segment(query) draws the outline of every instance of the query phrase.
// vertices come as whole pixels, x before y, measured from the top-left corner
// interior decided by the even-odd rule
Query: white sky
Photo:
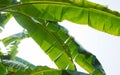
[[[120,54],[120,37],[116,36],[114,36],[101,32],[100,32],[89,27],[85,25],[84,26],[75,24],[72,23],[67,21],[63,21],[61,24],[65,26],[69,31],[69,35],[70,34],[75,37],[75,40],[79,43],[86,49],[90,52],[94,54],[96,56],[103,66],[107,75],[118,75],[120,74],[119,70],[120,64],[120,58],[119,60]],[[29,39],[27,39],[23,40],[19,46],[20,46],[18,56],[19,56],[31,62],[36,65],[46,65],[50,67],[55,67],[53,68],[57,67],[49,60],[48,56],[43,53],[37,45],[30,37]],[[9,35],[13,34],[17,32],[19,32],[23,30],[14,20],[15,19],[11,19],[8,24],[7,24],[3,33],[1,35],[0,33],[0,38],[2,38]],[[108,7],[115,10],[120,11],[120,9],[119,5],[120,1],[118,0],[90,0],[92,1],[103,4]]]

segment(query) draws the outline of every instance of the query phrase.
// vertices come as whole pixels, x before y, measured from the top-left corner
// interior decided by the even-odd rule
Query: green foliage
[[[6,68],[0,61],[0,74],[2,75],[6,75]]]
[[[35,67],[35,66],[29,62],[21,58],[17,57],[16,56],[14,60],[3,60],[2,63],[6,66],[10,68],[16,69],[16,70],[20,71],[24,71],[28,68],[30,68],[32,71]]]
[[[89,75],[87,74],[75,71],[67,70],[58,70],[54,69],[44,66],[37,66],[34,70],[28,69],[27,70],[23,72],[19,71],[12,75]]]
[[[18,42],[23,39],[29,37],[27,32],[26,31],[22,31],[24,32],[17,33],[7,37],[2,39],[3,44],[6,46],[7,46],[13,42],[17,41],[15,42],[19,41]]]
[[[0,0],[0,8],[5,7],[9,5],[11,5],[9,4],[13,1],[11,0]]]
[[[3,27],[4,27],[4,25],[8,22],[11,17],[11,14],[9,13],[0,13],[0,26]]]
[[[18,53],[18,50],[17,49],[19,44],[22,39],[29,37],[27,32],[25,31],[18,33],[15,34],[2,39],[2,41],[4,45],[7,49],[9,52],[10,58],[13,59],[15,58],[17,53]]]
[[[119,12],[113,11],[102,5],[90,2],[91,1],[83,0],[20,0],[20,2],[17,2],[17,0],[1,0],[0,3],[0,26],[2,29],[12,16],[12,15],[21,26],[29,32],[27,34],[24,30],[23,32],[12,35],[3,39],[1,39],[1,41],[8,50],[9,50],[8,55],[4,55],[0,50],[0,74],[5,75],[57,75],[105,75],[105,73],[100,63],[97,59],[96,56],[87,51],[75,42],[73,38],[68,34],[67,30],[58,24],[57,22],[60,22],[64,20],[68,20],[75,23],[82,24],[87,24],[92,27],[98,30],[109,33],[113,35],[120,35],[120,25],[119,27],[120,21],[120,17],[119,19],[120,14]],[[18,57],[16,57],[18,45],[22,39],[27,38],[29,33],[29,36],[33,38],[36,42],[42,49],[51,59],[57,65],[58,69],[54,69],[44,66],[35,66],[29,62]],[[77,71],[76,67],[75,62],[80,66],[86,70],[89,74],[82,73]]]
[[[14,61],[20,62],[21,63],[25,65],[31,69],[31,70],[35,69],[35,65],[34,65],[31,63],[19,57],[15,57]]]
[[[100,64],[94,55],[93,55],[85,50],[76,43],[71,36],[69,36],[67,32],[64,28],[60,26],[55,22],[47,22],[46,20],[46,24],[44,23],[40,22],[42,21],[37,21],[41,23],[36,23],[36,19],[31,18],[28,16],[26,16],[22,14],[14,14],[15,17],[18,22],[21,25],[28,30],[28,31],[30,35],[40,46],[46,53],[46,54],[50,56],[51,59],[55,62],[59,69],[66,69],[75,70],[73,61],[75,60],[76,62],[90,73],[91,73],[95,70],[99,70],[99,72],[103,72],[102,68]],[[45,38],[48,37],[50,38]],[[96,64],[97,62],[97,66]]]
[[[103,6],[98,4],[87,1],[82,2],[81,0],[79,1],[71,2],[73,1],[68,1],[56,0],[58,1],[48,0],[39,1],[34,0],[33,2],[33,0],[29,0],[29,2],[26,2],[26,0],[23,0],[23,6],[22,4],[20,5],[15,5],[21,8],[13,7],[11,7],[15,10],[19,10],[17,12],[21,11],[23,13],[28,15],[32,17],[39,18],[50,21],[55,21],[59,22],[64,20],[68,20],[75,23],[82,24],[87,24],[92,27],[98,30],[109,33],[113,35],[120,35],[120,29],[119,25],[120,23],[119,18],[120,14],[118,12],[114,11],[111,10],[106,7]],[[31,8],[34,10],[32,12],[28,12],[32,9]],[[33,5],[35,7],[32,7]],[[36,10],[37,8],[37,12]]]
[[[64,69],[68,67],[68,69],[75,70],[75,68],[70,55],[69,53],[65,53],[67,52],[66,49],[67,51],[66,46],[65,48],[61,42],[63,42],[56,37],[59,37],[54,34],[55,32],[59,31],[59,28],[60,30],[60,32],[58,33],[57,34],[59,34],[59,36],[61,35],[59,33],[61,33],[63,32],[64,34],[63,30],[60,28],[56,26],[53,26],[54,24],[43,25],[38,23],[34,22],[35,21],[31,19],[33,18],[28,17],[30,16],[27,17],[23,15],[16,14],[15,17],[18,22],[19,23],[26,29],[27,29],[30,35],[41,47],[50,57],[54,62],[55,60],[55,62],[60,69]],[[49,31],[49,25],[52,25],[50,29]],[[62,36],[61,37],[65,38],[67,37],[63,37],[66,35]],[[50,33],[51,29],[54,33],[51,32]],[[54,29],[55,29],[57,30],[52,30]],[[48,37],[50,38],[45,38]],[[55,27],[57,28],[54,28]]]

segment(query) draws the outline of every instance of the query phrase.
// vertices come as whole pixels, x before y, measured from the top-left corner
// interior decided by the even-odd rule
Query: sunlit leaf
[[[7,7],[0,8],[0,11],[8,11],[14,14],[15,17],[18,22],[19,23],[26,29],[27,29],[30,35],[39,45],[44,51],[45,52],[49,55],[51,59],[55,62],[59,69],[65,69],[76,70],[76,68],[73,61],[74,61],[77,63],[90,73],[90,75],[105,75],[105,73],[101,65],[94,55],[84,49],[76,43],[72,37],[68,35],[67,31],[64,28],[56,23],[64,20],[68,20],[71,21],[75,23],[82,24],[87,24],[92,27],[98,30],[102,31],[115,35],[120,35],[120,25],[119,27],[120,21],[120,13],[111,10],[106,7],[103,6],[95,3],[90,2],[86,0],[21,0],[20,4],[11,5]],[[55,71],[56,72],[46,72],[45,75],[49,74],[50,75],[54,75],[52,74],[59,75],[59,73]],[[40,71],[34,74],[35,75],[42,74],[44,73]],[[69,75],[71,75],[65,72],[64,74]],[[9,39],[6,43],[8,45],[7,43],[8,41],[10,43]],[[14,40],[14,37],[11,37],[10,39],[13,38]]]
[[[70,59],[70,57],[63,56],[63,52],[69,56],[69,54],[72,58],[72,60],[74,59],[77,63],[90,73],[93,73],[97,71],[95,70],[99,70],[96,72],[101,74],[98,75],[104,75],[104,71],[101,65],[98,61],[95,56],[88,52],[76,43],[71,36],[69,36],[67,32],[64,28],[60,26],[55,22],[47,22],[45,26],[45,24],[41,25],[42,22],[36,21],[35,19],[31,18],[28,16],[22,14],[22,16],[19,12],[19,14],[14,14],[16,19],[23,27],[27,29],[31,36],[42,48],[50,57],[57,65],[60,69],[62,65],[64,69],[71,69],[71,65],[70,63],[66,65],[67,64],[63,62],[71,62],[67,59]],[[39,29],[38,30],[38,31],[35,30]],[[59,46],[58,48],[56,47]],[[58,49],[59,47],[59,51]],[[22,17],[19,17],[20,16]],[[36,28],[33,28],[34,27]],[[43,29],[45,30],[42,30]],[[64,66],[65,65],[67,66]]]
[[[19,71],[12,75],[89,75],[81,72],[80,72],[69,70],[58,70],[54,69],[44,66],[37,66],[34,70],[28,69],[27,70],[23,72]]]
[[[53,1],[49,0],[45,0],[41,1],[41,0],[40,1],[36,0],[38,1],[29,0],[29,2],[26,2],[20,5],[16,5],[15,8],[13,5],[14,10],[18,10],[18,12],[23,12],[28,15],[33,17],[40,18],[45,20],[54,21],[59,21],[59,22],[64,20],[68,20],[75,23],[82,24],[87,24],[92,27],[98,30],[109,33],[115,35],[120,35],[120,25],[119,27],[120,21],[120,17],[119,19],[120,14],[118,12],[114,11],[111,10],[106,7],[103,6],[98,4],[87,1],[82,2],[82,0],[75,2],[77,1],[71,2],[73,1],[68,1],[56,0],[58,1],[51,0]],[[35,10],[31,8],[31,4],[32,5],[39,11],[36,11],[36,13],[30,12],[28,11],[32,9],[34,12]]]
[[[67,50],[66,48],[61,42],[61,40],[55,36],[54,32],[59,31],[59,33],[63,33],[61,32],[65,33],[64,32],[63,28],[55,26],[53,28],[56,30],[53,30],[53,33],[49,31],[52,31],[49,29],[49,25],[47,28],[47,24],[45,25],[38,23],[32,18],[29,17],[29,16],[17,14],[14,14],[16,19],[21,25],[22,26],[26,29],[27,29],[30,35],[40,46],[50,57],[56,64],[60,69],[68,69],[75,70],[75,68],[74,64],[72,60],[69,51],[67,54]],[[50,25],[52,25],[51,23]],[[66,38],[65,36],[64,38]]]

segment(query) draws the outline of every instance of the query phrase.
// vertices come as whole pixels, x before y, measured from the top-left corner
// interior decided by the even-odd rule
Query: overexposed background
[[[78,43],[79,43],[86,49],[90,52],[94,54],[98,59],[101,63],[107,75],[119,75],[120,61],[119,56],[120,58],[120,38],[119,36],[115,36],[105,33],[101,32],[91,28],[86,25],[79,25],[66,21],[61,22],[63,23],[59,23],[67,29],[69,30],[69,34],[73,36]],[[43,51],[41,51],[39,46],[30,38],[26,38],[28,39],[24,39],[19,46],[19,53],[16,55],[23,58],[31,62],[36,65],[46,65],[50,67],[56,68],[56,67],[53,62],[49,59],[47,55],[45,55]],[[0,38],[2,38],[9,35],[19,32],[23,30],[15,21],[13,18],[9,21],[5,27],[5,30],[0,34]],[[111,9],[115,10],[120,11],[120,6],[119,8],[120,2],[119,0],[91,0],[91,1],[102,4],[106,6]]]

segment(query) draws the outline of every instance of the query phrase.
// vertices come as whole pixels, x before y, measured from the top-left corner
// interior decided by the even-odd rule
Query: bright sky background
[[[120,54],[120,37],[116,36],[112,36],[112,35],[101,32],[98,31],[91,28],[86,25],[80,25],[74,24],[70,22],[66,21],[63,21],[63,22],[59,24],[61,24],[66,28],[69,30],[69,34],[75,37],[75,40],[79,43],[86,49],[90,52],[94,54],[96,56],[103,66],[107,75],[118,75],[120,74],[119,70],[120,66],[120,58],[119,60]],[[51,62],[47,55],[44,54],[44,52],[42,52],[37,44],[30,38],[23,40],[19,46],[19,52],[17,56],[19,56],[31,62],[36,65],[47,65],[47,66],[55,68],[56,67],[53,62]],[[6,26],[4,32],[0,34],[0,38],[2,38],[9,35],[19,32],[23,30],[14,20],[15,19],[11,19],[7,25]],[[119,0],[90,0],[92,1],[103,4],[109,8],[113,9],[114,10],[120,11],[120,6],[119,8],[120,2]]]

